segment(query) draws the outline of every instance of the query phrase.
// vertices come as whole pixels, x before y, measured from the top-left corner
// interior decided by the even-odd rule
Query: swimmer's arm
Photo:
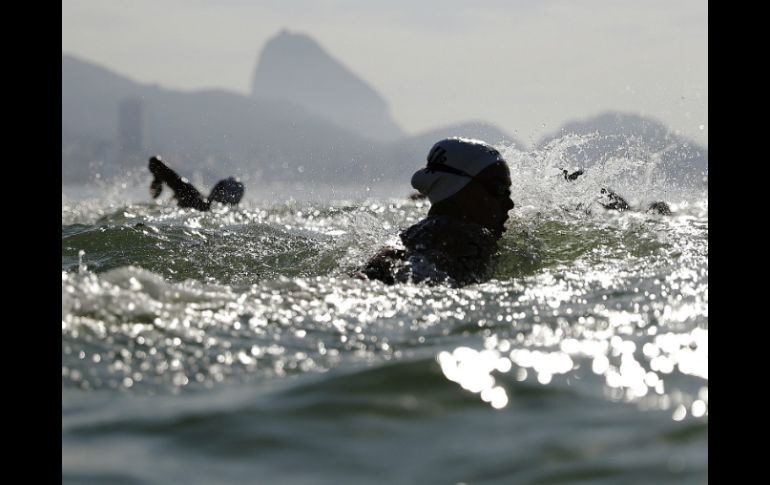
[[[565,180],[569,181],[573,181],[577,180],[578,177],[584,174],[583,168],[576,171],[571,174],[565,169],[562,170]]]
[[[162,192],[163,184],[161,179],[154,177],[151,183],[150,188],[150,192],[152,199],[157,199]]]
[[[174,197],[177,201],[180,207],[191,207],[203,211],[209,210],[210,206],[210,202],[190,183],[178,175],[175,171],[170,168],[156,155],[150,158],[148,167],[154,177],[153,181],[150,188],[151,194],[154,198],[161,194],[162,184],[164,181],[174,192]]]
[[[391,246],[385,246],[372,257],[363,268],[350,275],[359,279],[374,279],[382,281],[389,285],[395,282],[392,272],[394,265],[399,261],[404,259],[406,255],[406,251],[402,249],[398,249]]]
[[[164,163],[159,157],[154,156],[150,158],[148,167],[155,178],[153,184],[164,182],[169,185],[170,188],[176,192],[183,189],[186,184],[178,174]]]

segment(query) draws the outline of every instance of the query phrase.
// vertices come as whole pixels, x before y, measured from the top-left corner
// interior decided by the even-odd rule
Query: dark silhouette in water
[[[601,188],[600,193],[603,197],[599,202],[606,210],[614,210],[621,212],[632,209],[630,204],[620,195],[606,188]],[[657,213],[663,215],[671,215],[672,211],[667,203],[663,201],[656,201],[649,206],[646,212]],[[580,169],[570,174],[565,168],[561,170],[566,181],[573,181],[577,180],[579,176],[583,175],[584,171]]]
[[[244,193],[244,185],[233,177],[221,180],[215,185],[208,198],[204,198],[200,192],[186,179],[181,177],[164,163],[159,156],[154,156],[149,159],[149,169],[154,177],[150,187],[151,196],[155,199],[161,194],[164,182],[173,190],[179,207],[196,209],[202,211],[210,211],[211,203],[215,201],[225,204],[235,205],[239,203]]]
[[[462,138],[448,138],[437,142],[429,152],[427,166],[413,174],[411,185],[429,199],[432,204],[427,217],[401,233],[400,238],[404,248],[384,247],[354,276],[364,279],[376,279],[388,284],[399,282],[424,282],[430,284],[447,283],[453,286],[462,286],[487,280],[493,268],[493,257],[497,250],[497,243],[506,229],[504,224],[514,204],[510,197],[511,178],[507,164],[498,151],[484,142]]]
[[[672,215],[672,211],[667,203],[663,201],[658,201],[653,203],[648,207],[647,212],[657,213],[661,215]]]
[[[606,202],[600,200],[599,202],[605,209],[610,210],[615,210],[619,212],[630,210],[631,206],[625,199],[616,193],[610,190],[601,187],[600,194],[605,196]]]
[[[568,170],[564,169],[562,170],[565,180],[572,181],[576,180],[579,176],[584,174],[584,170],[580,169],[576,171],[571,174],[568,173]]]

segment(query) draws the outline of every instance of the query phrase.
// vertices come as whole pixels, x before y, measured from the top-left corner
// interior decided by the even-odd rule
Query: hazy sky
[[[140,81],[178,89],[222,88],[247,95],[258,56],[266,40],[285,29],[310,35],[328,52],[375,88],[389,103],[392,116],[410,134],[460,121],[479,120],[491,121],[528,144],[568,121],[594,115],[605,110],[621,110],[653,117],[700,143],[708,144],[708,0],[493,0],[483,1],[437,0],[252,0],[130,0],[68,0],[62,3],[62,50]]]

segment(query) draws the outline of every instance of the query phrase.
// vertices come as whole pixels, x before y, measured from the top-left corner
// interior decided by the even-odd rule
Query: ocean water
[[[303,191],[247,189],[247,200],[237,208],[220,207],[208,213],[176,208],[172,201],[151,202],[143,184],[62,189],[62,483],[280,483],[284,484],[707,483],[708,473],[708,196],[705,182],[671,182],[637,160],[608,160],[572,184],[558,178],[558,151],[522,152],[501,146],[512,168],[514,203],[492,280],[460,289],[407,284],[391,286],[349,278],[349,273],[427,213],[428,203],[407,200],[408,181],[388,194],[365,188],[345,192],[315,187]],[[602,186],[610,186],[639,208],[654,200],[669,201],[676,214],[667,217],[636,211],[620,214],[603,211],[594,200]]]

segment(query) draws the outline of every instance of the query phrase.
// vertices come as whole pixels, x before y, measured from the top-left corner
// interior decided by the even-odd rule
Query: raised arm
[[[179,207],[188,207],[203,211],[208,211],[210,207],[210,202],[191,184],[185,179],[181,177],[164,163],[159,156],[154,156],[149,159],[149,165],[148,167],[154,178],[150,186],[151,195],[155,198],[162,192],[162,184],[165,183],[174,191]]]

